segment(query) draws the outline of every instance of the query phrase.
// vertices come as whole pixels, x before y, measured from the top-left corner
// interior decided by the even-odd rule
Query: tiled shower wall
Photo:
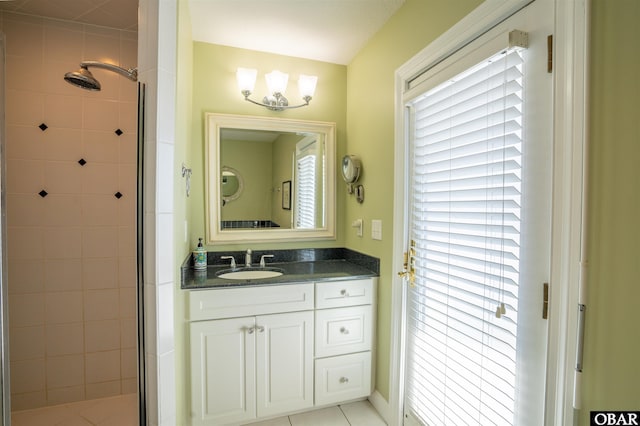
[[[5,13],[1,15],[1,30],[6,34],[6,137],[8,246],[9,266],[10,364],[12,409],[17,410],[132,392],[136,392],[136,308],[135,237],[137,84],[116,74],[93,68],[92,72],[102,85],[102,92],[91,92],[74,87],[63,81],[65,72],[77,70],[82,60],[104,61],[128,68],[137,66],[137,33]]]

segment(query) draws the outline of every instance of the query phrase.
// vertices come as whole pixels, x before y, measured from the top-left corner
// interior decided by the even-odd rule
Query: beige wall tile
[[[16,159],[7,163],[6,173],[7,193],[18,193],[37,194],[43,189],[49,191],[46,187],[44,177],[44,162],[39,160],[20,160]]]
[[[44,343],[45,329],[43,325],[38,326],[22,327],[13,327],[11,331],[10,354],[10,360],[14,361],[18,361],[34,359],[45,359],[45,347]]]
[[[132,256],[133,257],[124,257],[120,256],[118,260],[119,264],[119,287],[132,287],[136,286],[137,280],[137,275],[136,258]]]
[[[132,134],[126,133],[118,137],[119,153],[119,164],[136,164],[137,158],[137,134]]]
[[[40,391],[23,393],[11,393],[11,407],[12,411],[17,411],[30,409],[45,406],[47,402],[46,397],[46,393],[45,389]]]
[[[35,261],[44,258],[44,239],[43,232],[40,228],[26,227],[8,227],[7,234],[11,245],[8,254],[10,260],[17,259],[21,259]]]
[[[82,254],[83,258],[94,258],[103,257],[112,258],[118,256],[118,228],[112,227],[102,227],[98,228],[87,228],[82,231]]]
[[[45,208],[45,213],[40,225],[47,227],[61,227],[72,228],[80,226],[82,222],[82,206],[81,202],[82,196],[77,194],[59,194],[53,193],[48,195],[45,199],[41,201]]]
[[[41,93],[19,90],[7,89],[6,94],[6,105],[12,106],[5,109],[6,119],[7,125],[17,125],[38,126],[44,122],[44,103],[45,96]]]
[[[81,257],[82,251],[82,232],[80,228],[72,228],[67,227],[63,228],[45,228],[43,231],[45,259],[72,259]]]
[[[44,138],[44,151],[46,159],[52,161],[63,161],[76,163],[83,157],[82,152],[82,142],[81,138],[82,132],[80,129],[63,128],[50,128],[43,132]]]
[[[14,159],[33,160],[40,160],[46,158],[46,150],[47,146],[44,143],[44,134],[47,132],[42,132],[36,125],[6,125],[6,158],[10,161]]]
[[[84,289],[88,290],[118,288],[118,258],[87,258],[83,260],[82,268],[83,284]]]
[[[97,130],[110,131],[114,132],[119,126],[119,122],[118,111],[119,113],[118,103],[114,101],[107,101],[100,99],[85,99],[83,112],[84,114],[84,128],[88,130]],[[98,73],[96,71],[96,78]],[[117,77],[115,74],[111,73]]]
[[[44,86],[42,81],[43,71],[43,64],[42,57],[26,56],[12,56],[10,61],[6,61],[6,87],[19,90],[42,91]]]
[[[35,194],[8,194],[6,202],[7,212],[7,224],[11,227],[37,227],[42,226],[45,214],[45,205],[47,200],[34,193]]]
[[[44,179],[47,191],[52,194],[77,194],[81,192],[83,175],[83,167],[78,164],[77,161],[47,161],[45,164]]]
[[[11,294],[9,297],[9,303],[10,307],[9,312],[9,323],[14,327],[36,326],[44,324],[45,320],[45,296],[41,293],[35,293],[33,294]]]
[[[8,269],[9,283],[8,290],[10,294],[18,294],[42,292],[44,288],[45,278],[44,260],[40,259],[36,260],[24,259],[10,259]]]
[[[134,200],[137,189],[137,172],[136,165],[132,163],[127,164],[120,164],[118,168],[118,173],[119,187],[121,192],[133,199]]]
[[[78,290],[82,290],[82,263],[80,258],[73,258],[69,259],[47,259],[45,262],[45,286],[47,292],[52,292]]]
[[[86,164],[83,168],[82,192],[85,194],[105,194],[112,195],[118,191],[117,171],[118,169],[116,164],[91,162]]]
[[[119,241],[119,245],[118,254],[122,256],[126,256],[133,257],[136,255],[136,231],[134,227],[118,227]]]
[[[86,290],[84,297],[84,315],[85,321],[93,321],[113,319],[119,318],[119,304],[120,298],[119,289],[103,289],[101,290]],[[119,327],[116,327],[118,332],[117,334],[119,340]],[[96,349],[88,349],[91,350],[98,350]],[[113,347],[108,348],[112,349]]]
[[[82,97],[78,95],[72,96],[63,96],[56,94],[45,95],[44,107],[45,123],[51,127],[78,129],[83,128],[83,102]]]
[[[117,395],[121,394],[121,380],[106,382],[98,383],[88,383],[86,386],[86,391],[87,399],[92,399],[103,398]]]
[[[121,331],[121,348],[136,348],[137,342],[137,320],[134,318],[127,319],[120,319]]]
[[[76,323],[49,325],[46,326],[46,346],[47,356],[55,356],[79,354],[84,354],[84,325],[81,321]]]
[[[119,147],[118,142],[119,138],[114,130],[88,130],[84,131],[82,136],[83,144],[83,150],[85,159],[94,163],[117,163],[119,160],[119,155],[118,151]]]
[[[120,294],[119,296],[120,300],[119,304],[120,310],[120,318],[136,318],[136,287],[130,287],[128,288],[122,288],[119,290]]]
[[[119,201],[114,195],[100,194],[86,194],[82,196],[82,225],[86,227],[111,226],[118,226],[118,205]]]
[[[123,379],[121,382],[121,390],[122,394],[127,394],[136,393],[138,390],[138,382],[137,378],[133,378],[129,379]]]
[[[119,118],[118,122],[118,126],[121,130],[127,134],[135,135],[137,131],[137,102],[120,102],[118,105],[119,111],[118,109]]]
[[[90,321],[85,323],[85,349],[87,354],[102,351],[112,351],[120,349],[120,322],[117,320],[105,320],[101,321]]]
[[[3,33],[12,36],[7,38],[6,53],[9,56],[28,56],[41,55],[43,48],[43,41],[44,31],[42,23],[42,19],[28,16],[13,14],[7,14],[3,20]]]
[[[47,390],[47,401],[48,405],[56,405],[85,400],[85,387],[83,383],[82,385],[59,388],[51,388]]]
[[[45,389],[45,363],[44,359],[38,359],[36,360],[14,361],[10,362],[11,374],[11,389],[13,393],[20,393],[40,391]]]
[[[119,384],[120,376],[120,351],[108,351],[106,352],[87,353],[86,358],[87,383],[97,383],[117,380]]]
[[[70,386],[77,386],[84,383],[84,377],[85,361],[83,355],[80,354],[76,355],[68,355],[51,357],[47,357],[46,368],[47,385],[51,388],[58,388]]]
[[[59,324],[80,322],[83,321],[83,296],[81,291],[71,291],[67,292],[47,293],[45,299],[45,316],[47,324]]]
[[[124,194],[118,201],[117,208],[118,206],[118,226],[130,227],[135,229],[137,219],[136,214],[137,192],[127,192],[119,191]]]
[[[58,26],[46,25],[44,28],[44,54],[45,60],[50,60],[54,59],[60,61],[66,61],[75,66],[83,56],[83,34],[78,27],[64,26]]]
[[[137,378],[137,360],[138,362],[137,352],[135,348],[129,349],[123,349],[121,352],[121,375],[122,379],[133,378]]]

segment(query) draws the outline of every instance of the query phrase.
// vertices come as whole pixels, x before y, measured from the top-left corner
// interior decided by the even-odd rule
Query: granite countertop
[[[206,270],[194,270],[190,255],[183,264],[181,288],[187,290],[258,286],[308,282],[329,281],[366,278],[379,276],[379,259],[346,249],[335,249],[274,250],[267,252],[254,252],[254,269],[260,269],[258,265],[261,254],[274,254],[273,262],[268,261],[266,267],[283,269],[283,275],[271,278],[244,280],[235,280],[219,278],[215,275],[220,271],[231,269],[228,263],[218,263],[221,256],[232,255],[236,258],[239,267],[244,267],[240,262],[243,258],[245,252],[208,252],[208,266]]]

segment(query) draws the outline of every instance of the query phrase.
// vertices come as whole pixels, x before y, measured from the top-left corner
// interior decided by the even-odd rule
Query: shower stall
[[[137,247],[139,239],[136,212],[139,191],[138,166],[138,98],[144,88],[136,84],[136,71],[111,64],[135,64],[137,60],[137,33],[3,12],[0,16],[6,54],[6,91],[3,104],[6,119],[2,136],[2,209],[3,213],[2,242],[9,242],[2,249],[3,304],[8,306],[9,318],[3,317],[3,330],[9,334],[9,370],[3,372],[2,401],[18,411],[126,394],[139,394],[144,388],[139,380],[139,326]],[[66,84],[78,80],[86,91]],[[79,63],[80,71],[67,72]],[[88,69],[95,68],[96,78]],[[98,60],[83,62],[86,57]]]

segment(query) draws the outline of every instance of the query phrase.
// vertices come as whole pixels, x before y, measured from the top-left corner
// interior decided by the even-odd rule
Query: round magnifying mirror
[[[361,168],[361,162],[356,156],[352,155],[345,155],[342,160],[342,172],[343,178],[347,184],[351,184],[355,183],[358,179],[360,174]]]
[[[223,166],[221,169],[222,174],[221,179],[221,192],[224,203],[235,200],[241,195],[244,185],[242,177],[237,170],[227,166]]]

